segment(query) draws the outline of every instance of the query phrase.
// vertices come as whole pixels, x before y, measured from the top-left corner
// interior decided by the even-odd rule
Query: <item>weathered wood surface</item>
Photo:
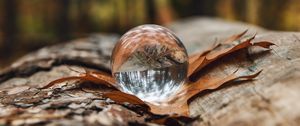
[[[233,34],[239,33],[246,29],[250,30],[249,35],[258,34],[254,41],[265,40],[271,41],[278,45],[270,51],[258,51],[255,49],[248,50],[250,55],[234,55],[221,60],[222,64],[216,64],[217,68],[206,69],[205,71],[213,71],[219,68],[225,69],[227,66],[223,64],[232,64],[238,67],[248,67],[255,70],[263,69],[262,73],[255,81],[231,84],[214,91],[206,91],[200,94],[190,102],[190,110],[191,116],[200,116],[192,125],[276,125],[300,125],[300,103],[298,100],[300,96],[300,59],[300,33],[292,32],[272,32],[253,26],[240,23],[231,23],[216,19],[204,18],[195,18],[177,22],[170,26],[183,41],[190,53],[203,50],[214,44],[215,40],[219,41]],[[79,125],[95,124],[108,125],[143,123],[147,115],[141,115],[130,110],[130,107],[122,106],[102,98],[99,92],[110,90],[106,88],[97,86],[96,91],[90,90],[96,86],[85,84],[76,88],[71,86],[59,88],[54,90],[39,90],[38,88],[57,78],[78,74],[73,69],[80,70],[84,68],[99,70],[109,73],[109,60],[112,49],[119,36],[115,35],[94,35],[86,39],[81,39],[68,43],[45,48],[27,55],[0,72],[0,124],[4,124],[21,125],[26,124]],[[65,82],[69,84],[77,84],[77,81]]]

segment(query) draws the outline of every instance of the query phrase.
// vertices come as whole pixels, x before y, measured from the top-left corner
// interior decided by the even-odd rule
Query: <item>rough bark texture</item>
[[[190,54],[199,51],[204,50],[212,45],[216,40],[219,41],[233,34],[239,33],[247,29],[251,30],[249,34],[259,33],[254,41],[264,40],[271,41],[276,44],[271,51],[266,51],[258,53],[255,49],[248,50],[251,55],[233,56],[220,60],[225,64],[234,64],[238,67],[244,67],[248,66],[255,67],[256,70],[263,69],[262,74],[254,81],[240,83],[236,83],[224,86],[217,90],[203,92],[190,101],[190,112],[192,117],[199,116],[191,125],[261,125],[300,125],[300,103],[298,100],[300,96],[300,59],[300,33],[292,32],[277,32],[269,31],[250,25],[239,23],[231,23],[216,19],[204,18],[194,18],[174,23],[170,27],[182,40]],[[37,89],[55,79],[63,77],[78,74],[73,69],[79,70],[83,68],[98,70],[110,73],[109,62],[110,54],[115,43],[119,36],[115,35],[93,35],[89,38],[76,40],[68,43],[44,48],[36,52],[26,55],[5,69],[0,71],[0,124],[9,124],[16,125],[31,124],[74,125],[99,124],[104,125],[133,124],[144,123],[144,119],[148,116],[133,111],[127,106],[115,104],[113,102],[101,97],[100,92],[111,90],[104,87],[95,86],[88,83],[77,87],[68,86],[55,89],[41,90]],[[78,84],[78,81],[69,81],[67,85]],[[217,68],[225,68],[226,65],[219,64]],[[204,71],[214,71],[215,67]]]

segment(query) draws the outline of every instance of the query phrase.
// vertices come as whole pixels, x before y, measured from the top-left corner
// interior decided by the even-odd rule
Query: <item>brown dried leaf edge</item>
[[[42,88],[47,88],[51,87],[56,84],[65,81],[77,79],[85,81],[90,81],[96,84],[107,85],[105,86],[113,87],[116,91],[109,92],[103,94],[103,96],[111,99],[120,104],[127,103],[144,106],[150,112],[154,114],[169,115],[171,117],[188,116],[188,100],[192,97],[200,93],[201,91],[209,89],[215,89],[226,83],[240,79],[246,80],[250,80],[254,78],[259,75],[260,71],[251,75],[244,76],[237,74],[238,70],[234,72],[226,77],[215,77],[208,80],[201,79],[201,78],[194,82],[190,81],[191,77],[196,74],[203,68],[212,62],[220,58],[237,51],[243,49],[253,46],[259,46],[265,48],[270,49],[270,46],[274,45],[273,43],[265,41],[256,42],[255,44],[250,42],[255,38],[255,34],[253,37],[243,40],[240,38],[248,32],[244,30],[244,32],[230,37],[222,43],[218,44],[207,50],[201,53],[197,53],[189,57],[188,79],[184,87],[171,99],[163,104],[159,105],[155,105],[144,101],[133,95],[125,93],[119,90],[119,87],[111,75],[106,74],[101,72],[97,72],[87,71],[79,76],[76,76],[61,78],[51,82]],[[205,82],[205,85],[202,83]]]

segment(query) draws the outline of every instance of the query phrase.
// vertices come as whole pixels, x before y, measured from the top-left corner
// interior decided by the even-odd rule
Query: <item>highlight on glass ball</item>
[[[134,28],[125,33],[116,44],[113,51],[111,64],[113,76],[118,83],[122,91],[127,92],[125,93],[133,94],[145,101],[150,102],[156,102],[158,103],[166,99],[176,92],[181,86],[184,82],[187,75],[188,60],[188,56],[185,48],[181,41],[175,35],[175,34],[168,29],[161,26],[147,24],[149,25],[142,25]]]

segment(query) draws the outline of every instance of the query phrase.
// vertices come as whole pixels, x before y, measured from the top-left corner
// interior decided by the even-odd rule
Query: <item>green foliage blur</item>
[[[44,46],[66,41],[76,38],[87,36],[92,33],[117,33],[121,34],[133,27],[141,24],[150,23],[165,25],[177,20],[194,16],[203,16],[218,17],[234,21],[234,20],[247,22],[261,26],[269,29],[278,30],[287,30],[300,31],[300,1],[298,0],[0,0],[0,67],[9,63],[16,58]]]

